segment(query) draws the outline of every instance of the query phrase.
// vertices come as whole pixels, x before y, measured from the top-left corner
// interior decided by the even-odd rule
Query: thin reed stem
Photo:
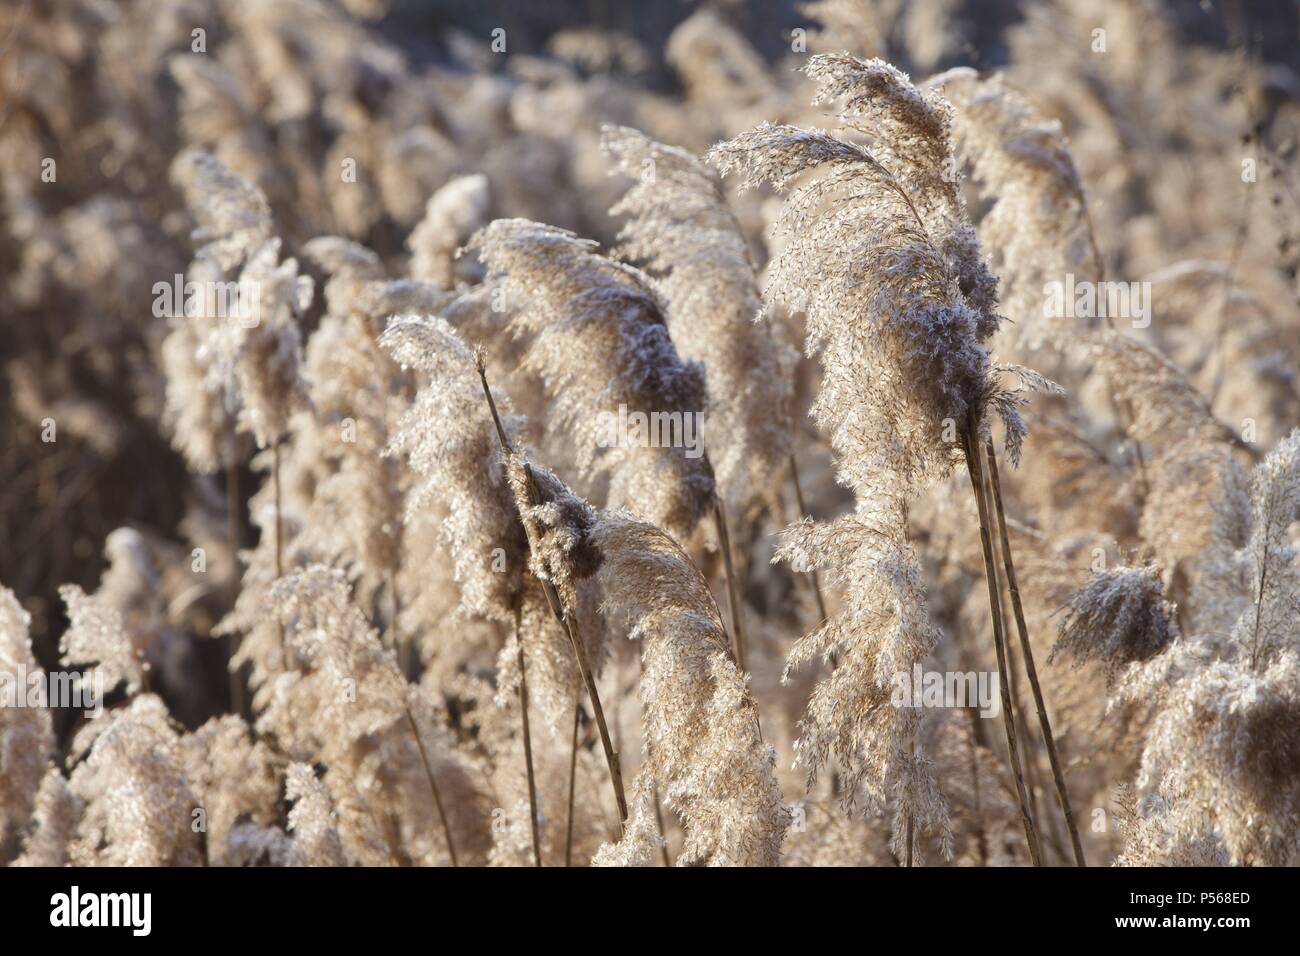
[[[1268,562],[1263,560],[1260,564],[1260,574],[1256,591],[1254,605],[1250,660],[1251,671],[1256,671],[1259,657],[1259,627],[1262,614],[1263,601],[1267,582]],[[1272,515],[1270,511],[1265,516],[1265,522],[1264,533],[1261,537],[1267,542],[1272,531]]]
[[[451,830],[441,797],[426,751],[420,732],[409,707],[404,707],[404,711],[419,752],[427,780],[431,790],[444,833],[453,868],[459,866]]]
[[[563,607],[558,594],[550,581],[539,579],[552,613],[568,635],[582,679],[589,696],[605,756],[620,818],[619,827],[621,836],[628,813],[618,754],[613,748],[595,680],[574,619]],[[504,431],[486,376],[486,369],[480,357],[476,357],[477,368],[502,449],[507,454],[513,454],[513,449]],[[529,504],[536,507],[540,500],[531,466],[525,461],[524,468]]]
[[[971,725],[967,730],[967,738],[972,791],[973,814],[977,852],[980,866],[986,866],[988,858],[987,838],[984,826],[978,767],[976,735],[980,718],[976,708],[966,708]]]
[[[652,782],[652,795],[658,832],[662,862],[665,867],[672,867],[667,842],[667,837],[657,784],[653,779]]]
[[[1033,695],[1042,734],[1046,745],[1059,803],[1067,824],[1077,866],[1084,867],[1086,863],[1077,826],[1062,772],[1059,754],[1039,681],[1029,638],[1010,545],[995,450],[990,440],[986,446],[989,483],[995,508],[1006,579],[1025,667]]]
[[[1130,429],[1136,417],[1130,402],[1117,397],[1109,375],[1106,374],[1107,389],[1121,427],[1132,443],[1139,486],[1144,498],[1149,492],[1150,487],[1146,471],[1145,460],[1140,441],[1136,436],[1129,435]],[[1099,247],[1088,200],[1085,194],[1080,190],[1078,196],[1087,227],[1088,239],[1096,268],[1096,281],[1100,284],[1106,281],[1106,260]],[[1108,314],[1105,318],[1108,328],[1112,331],[1117,331],[1113,318]]]
[[[1000,597],[998,591],[989,524],[989,509],[985,494],[983,473],[973,430],[969,426],[962,436],[966,462],[979,517],[981,542],[999,675],[1003,720],[1006,733],[1009,759],[1016,788],[1016,792],[1031,859],[1034,866],[1042,866],[1041,850],[1036,829],[1028,803],[1024,778],[1018,751],[1006,656],[1005,636],[1002,629]]]
[[[537,801],[532,748],[529,720],[529,701],[526,676],[525,657],[521,625],[521,610],[516,606],[514,613],[514,628],[517,647],[520,678],[518,691],[521,714],[522,730],[529,798],[531,834],[535,866],[542,867],[540,848]]]
[[[619,815],[620,839],[628,814],[625,793],[618,753],[613,748],[598,690],[590,667],[585,648],[581,641],[574,619],[563,610],[554,588],[549,582],[542,582],[553,612],[565,628],[573,648],[580,672],[590,700],[608,767]],[[531,470],[526,467],[532,499],[536,500]]]
[[[731,620],[734,656],[738,669],[745,672],[745,646],[742,623],[737,574],[733,562],[729,531],[725,513],[725,507],[720,497],[716,497],[714,503],[714,514],[715,524],[723,559],[729,615]]]
[[[278,440],[273,445],[272,477],[273,483],[275,513],[274,518],[275,539],[274,546],[275,569],[277,581],[283,576],[283,533],[282,510],[282,495],[280,469],[280,444]],[[277,620],[277,629],[281,654],[285,654],[285,629],[282,621]]]
[[[571,756],[569,771],[569,783],[566,828],[565,855],[564,867],[571,866],[575,793],[579,722],[581,710],[579,693],[575,692],[574,716],[572,729]]]
[[[1017,730],[1017,740],[1023,745],[1021,754],[1029,803],[1034,819],[1042,824],[1039,831],[1040,845],[1050,844],[1060,851],[1060,843],[1055,837],[1054,816],[1044,817],[1039,802],[1040,787],[1036,751],[1027,735],[1027,726],[1018,676],[1019,670],[1015,644],[1009,642],[1010,627],[1007,614],[1008,599],[1004,587],[1004,574],[998,570],[1001,566],[998,540],[993,541],[995,577],[999,596],[999,615],[1005,643],[1014,720]]]
[[[1208,406],[1213,407],[1222,388],[1226,369],[1225,343],[1229,316],[1228,311],[1242,254],[1252,221],[1252,204],[1256,190],[1251,183],[1243,182],[1243,195],[1241,203],[1241,215],[1235,233],[1226,273],[1221,284],[1221,295],[1217,318],[1216,337],[1211,359],[1215,360],[1216,370],[1207,396]]]
[[[807,508],[803,494],[795,454],[790,454],[789,459],[789,466],[797,504],[801,518],[812,518]],[[818,610],[818,626],[829,618],[817,569],[813,567],[808,571]],[[840,776],[837,769],[831,771],[829,781],[831,798],[837,798],[840,792]],[[829,664],[832,672],[838,667],[839,661],[838,652],[831,650]]]
[[[665,867],[671,867],[671,861],[668,849],[667,838],[667,833],[665,828],[656,776],[651,772],[650,777],[652,796],[662,861]],[[654,765],[653,753],[654,749],[651,740],[646,740],[646,752],[647,764]],[[644,659],[642,662],[642,680],[644,680]]]
[[[231,557],[231,574],[228,583],[232,596],[237,596],[240,586],[239,560],[238,555],[241,542],[242,508],[239,485],[239,465],[235,462],[229,462],[226,467],[227,536]]]
[[[407,680],[416,680],[418,676],[416,664],[414,641],[403,639],[399,625],[402,608],[395,570],[390,568],[386,575],[391,605],[391,622],[390,629],[392,636],[391,642],[398,656],[399,666]]]

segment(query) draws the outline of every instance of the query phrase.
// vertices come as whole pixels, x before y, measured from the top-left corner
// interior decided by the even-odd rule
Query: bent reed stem
[[[619,826],[621,837],[628,814],[625,792],[617,753],[613,748],[595,680],[574,619],[563,607],[556,589],[549,581],[539,578],[549,606],[556,619],[565,630],[570,641],[581,676],[589,697],[604,751],[620,819]],[[480,356],[476,356],[476,365],[503,452],[512,455],[513,449],[505,433],[486,375],[486,370]],[[529,504],[536,507],[540,499],[531,467],[525,460],[524,467]]]

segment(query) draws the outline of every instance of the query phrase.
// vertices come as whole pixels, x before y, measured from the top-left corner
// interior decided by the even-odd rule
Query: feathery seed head
[[[590,474],[605,472],[611,476],[610,503],[633,507],[679,536],[688,536],[714,499],[715,481],[707,456],[695,456],[687,446],[658,447],[636,442],[609,443],[605,422],[621,410],[699,417],[707,405],[704,371],[699,363],[681,360],[669,335],[662,301],[647,276],[638,270],[596,254],[594,244],[567,231],[521,219],[495,220],[470,242],[493,273],[501,277],[508,297],[527,302],[511,322],[517,333],[534,335],[525,364],[538,371],[552,397],[557,419],[573,436],[579,466]]]
[[[484,398],[473,354],[460,336],[441,317],[394,317],[380,341],[400,365],[416,368],[428,378],[411,407],[402,417],[390,451],[405,453],[420,479],[408,498],[408,521],[433,502],[446,510],[439,530],[452,554],[464,612],[506,620],[521,600],[527,543],[518,520],[495,425]],[[522,419],[512,415],[504,394],[497,399],[508,441],[522,427]],[[504,571],[497,560],[499,548],[504,561]]]
[[[991,378],[988,353],[982,343],[998,328],[996,281],[988,269],[951,177],[950,110],[937,94],[922,94],[888,64],[845,56],[814,56],[808,66],[823,98],[845,101],[839,120],[850,133],[869,133],[874,139],[870,148],[822,131],[765,125],[712,148],[708,158],[725,173],[741,172],[746,186],[762,180],[789,191],[777,229],[788,241],[770,266],[767,296],[807,315],[810,351],[820,353],[826,378],[813,416],[829,431],[833,447],[843,455],[870,455],[888,470],[912,480],[929,471],[944,475],[956,456],[949,426],[986,428],[985,410],[1000,392]]]
[[[198,257],[211,259],[224,271],[230,270],[249,257],[273,237],[273,227],[269,204],[261,190],[231,170],[210,153],[190,149],[178,156],[171,169],[172,179],[181,189],[199,224],[193,235],[194,240],[205,244],[198,249]]]
[[[725,200],[716,174],[689,152],[656,142],[634,129],[605,126],[602,131],[602,146],[620,171],[635,180],[611,214],[630,214],[620,233],[620,254],[644,262],[651,271],[664,274],[659,288],[667,302],[667,323],[675,346],[684,358],[702,361],[707,371],[709,398],[704,430],[723,499],[743,506],[762,494],[787,461],[792,443],[791,396],[797,355],[773,336],[771,328],[756,321],[763,308],[747,242]]]
[[[106,690],[124,681],[128,693],[135,693],[142,685],[144,664],[132,638],[127,632],[121,611],[100,595],[88,595],[76,584],[68,584],[60,587],[59,593],[67,606],[69,626],[60,639],[60,650],[63,661],[69,665],[93,663],[102,674]]]
[[[592,576],[602,564],[603,554],[592,538],[592,531],[596,524],[596,514],[589,504],[574,494],[550,471],[530,463],[521,453],[508,455],[506,468],[518,513],[526,530],[530,547],[530,565],[535,574],[555,587],[566,610],[572,612],[578,608],[578,582]]]
[[[1049,664],[1060,654],[1068,655],[1077,667],[1094,659],[1105,663],[1109,680],[1128,663],[1146,660],[1164,650],[1178,635],[1174,606],[1165,599],[1159,569],[1153,566],[1138,568],[1120,566],[1101,571],[1070,597],[1067,612],[1058,629],[1058,639],[1049,656]]]
[[[359,739],[390,727],[403,716],[408,688],[391,649],[385,648],[363,612],[351,600],[351,589],[343,571],[316,564],[277,580],[271,591],[271,602],[284,627],[286,644],[310,672],[321,675],[322,712],[327,724],[326,732],[343,741]]]
[[[678,865],[705,862],[711,865],[776,865],[790,817],[776,780],[774,750],[762,742],[758,726],[758,708],[730,654],[727,636],[706,581],[678,544],[662,531],[626,513],[601,512],[591,535],[604,559],[598,573],[610,610],[627,614],[632,626],[629,636],[644,642],[641,694],[645,735],[649,743],[647,772],[659,781],[664,798],[681,816],[687,838]],[[632,820],[627,838],[635,842],[639,828]],[[646,812],[638,801],[636,813]]]
[[[418,279],[431,279],[449,290],[456,285],[458,250],[475,232],[487,223],[491,197],[488,178],[481,173],[453,178],[428,199],[424,217],[407,238],[407,246],[411,253],[411,275]]]

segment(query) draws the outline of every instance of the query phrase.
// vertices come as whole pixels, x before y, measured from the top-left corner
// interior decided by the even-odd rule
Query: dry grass
[[[691,14],[654,50],[629,34],[591,28],[557,32],[537,54],[462,40],[423,60],[396,45],[384,2],[131,2],[112,20],[94,3],[10,5],[0,15],[0,315],[7,324],[0,434],[0,863],[12,865],[752,866],[1293,865],[1300,861],[1300,354],[1296,69],[1245,48],[1231,17],[1199,32],[1141,0],[1090,0],[977,23],[968,4],[809,3],[807,37],[758,20],[747,31],[713,8]],[[56,699],[72,672],[105,692],[98,709]],[[1008,58],[999,71],[966,61],[997,48]]]

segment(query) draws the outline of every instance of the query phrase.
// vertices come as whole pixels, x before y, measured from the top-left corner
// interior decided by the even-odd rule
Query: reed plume
[[[0,741],[0,865],[390,866],[777,865],[1289,865],[1300,862],[1296,650],[1300,330],[1300,110],[1280,13],[1134,0],[803,0],[780,36],[732,0],[611,29],[561,13],[504,22],[508,35],[415,21],[393,0],[0,2],[0,582]],[[104,679],[103,712],[76,694]]]
[[[528,539],[518,519],[493,418],[483,401],[472,352],[444,319],[409,316],[393,319],[380,341],[404,367],[417,367],[430,381],[417,395],[414,406],[405,413],[390,451],[405,453],[421,480],[408,499],[408,519],[435,501],[445,513],[438,527],[454,563],[454,574],[460,590],[460,613],[514,625],[500,659],[501,692],[515,691],[519,694],[527,776],[530,782],[530,817],[534,838],[534,858],[540,864],[531,740],[528,724],[527,656],[521,622],[537,625],[533,651],[533,695],[541,685],[544,707],[554,723],[565,713],[577,675],[571,663],[565,668],[565,648],[554,646],[564,639],[540,612],[541,595],[525,578],[528,560]],[[507,413],[502,425],[510,434],[523,423]]]
[[[624,411],[698,418],[706,408],[705,372],[699,363],[681,360],[669,335],[663,302],[644,272],[596,254],[594,244],[561,229],[519,219],[494,221],[470,242],[493,274],[500,277],[508,299],[527,304],[511,323],[517,333],[534,336],[524,365],[540,374],[551,397],[555,419],[571,434],[578,466],[589,476],[608,474],[610,505],[632,508],[681,539],[687,538],[714,501],[715,481],[708,459],[679,444],[664,448],[636,441],[609,442],[608,423]]]
[[[151,694],[135,697],[128,708],[107,713],[102,726],[92,726],[88,753],[70,774],[69,788],[85,806],[68,853],[73,865],[142,866],[199,865],[201,858],[200,841],[192,825],[197,799],[185,776],[179,736],[169,718],[164,704]]]
[[[1072,346],[1077,337],[1050,320],[1044,317],[1043,290],[1047,282],[1061,279],[1068,271],[1084,281],[1104,279],[1106,267],[1093,231],[1084,184],[1059,121],[1045,118],[999,74],[983,79],[971,68],[960,67],[931,78],[926,86],[940,91],[953,107],[952,128],[956,154],[969,163],[982,197],[988,197],[991,204],[980,220],[981,241],[992,253],[1004,309],[1017,319],[1017,336],[1030,349],[1050,341],[1059,347]]]
[[[335,826],[333,804],[328,790],[308,765],[297,763],[289,766],[286,776],[286,796],[294,803],[288,814],[288,826],[293,835],[291,865],[328,867],[346,865],[340,837]]]
[[[457,261],[457,251],[475,232],[487,224],[491,197],[488,178],[480,173],[455,178],[444,185],[428,199],[424,217],[412,231],[407,241],[411,254],[411,273],[414,278],[429,278],[448,290],[456,286],[458,266],[464,272],[468,260]]]
[[[121,611],[99,595],[87,595],[78,585],[65,585],[59,591],[67,607],[70,625],[59,640],[62,658],[68,665],[93,664],[102,676],[105,691],[123,683],[128,693],[138,692],[145,684],[146,665],[143,659],[143,649],[138,647],[126,627]]]
[[[590,534],[591,545],[603,556],[598,572],[610,613],[626,615],[631,625],[629,638],[643,641],[641,695],[648,754],[642,773],[658,783],[659,792],[682,819],[686,839],[676,865],[776,865],[790,818],[775,777],[775,752],[762,741],[758,725],[758,709],[744,676],[728,653],[727,635],[705,579],[676,542],[660,530],[625,513],[600,512]],[[646,863],[646,822],[647,802],[636,800],[627,838],[618,846],[603,848],[595,863]]]
[[[601,145],[617,170],[633,182],[610,214],[628,216],[619,234],[619,255],[644,264],[660,281],[669,332],[680,356],[705,365],[709,398],[705,431],[720,494],[731,506],[742,509],[769,491],[791,453],[793,433],[790,406],[795,355],[759,319],[763,306],[748,245],[726,200],[716,174],[690,152],[654,141],[635,129],[605,126]]]
[[[1130,854],[1147,865],[1175,862],[1169,848],[1194,844],[1217,846],[1234,865],[1287,865],[1297,858],[1296,822],[1300,822],[1300,791],[1295,784],[1300,758],[1300,737],[1297,726],[1295,606],[1300,598],[1300,574],[1289,534],[1300,506],[1300,433],[1298,429],[1276,446],[1250,478],[1251,528],[1246,546],[1232,558],[1238,569],[1235,622],[1229,632],[1204,631],[1172,644],[1165,652],[1129,668],[1115,694],[1117,701],[1146,702],[1155,711],[1147,729],[1137,784],[1161,800],[1164,812],[1148,821],[1147,857]]]
[[[1088,583],[1070,596],[1065,615],[1059,626],[1058,638],[1048,658],[1049,665],[1059,654],[1068,655],[1077,667],[1094,660],[1102,662],[1111,678],[1130,663],[1146,660],[1163,650],[1178,637],[1174,606],[1165,600],[1158,569],[1154,567],[1134,568],[1122,566],[1101,571]]]
[[[1017,463],[1025,432],[1019,390],[1002,387],[983,342],[998,329],[997,280],[988,270],[952,177],[951,108],[938,94],[919,90],[891,65],[844,55],[816,55],[805,70],[817,85],[815,103],[838,102],[843,135],[768,124],[712,148],[709,159],[723,171],[741,173],[743,186],[767,182],[788,192],[778,229],[785,244],[770,267],[767,297],[807,314],[809,352],[821,356],[824,380],[811,414],[832,440],[841,480],[856,491],[858,512],[820,532],[806,523],[788,532],[785,555],[857,583],[858,595],[846,596],[846,609],[791,653],[792,664],[832,651],[862,670],[856,679],[831,677],[823,708],[812,704],[806,722],[835,744],[855,783],[870,774],[875,799],[904,794],[918,822],[946,833],[945,813],[917,748],[916,721],[898,718],[890,729],[888,757],[861,760],[868,747],[860,730],[840,718],[830,689],[883,692],[887,675],[925,659],[938,637],[925,619],[918,572],[906,546],[906,502],[928,482],[945,475],[964,457],[979,510],[999,667],[1006,690],[1005,658],[989,528],[994,527],[980,460],[993,413],[1003,421],[1007,456]],[[907,596],[889,603],[897,619],[881,621],[877,605],[861,604],[864,579]],[[1016,768],[1027,841],[1037,863],[1037,837]],[[811,770],[823,763],[831,745],[824,743],[800,754]],[[874,538],[893,544],[888,565],[864,542]],[[1004,710],[1013,769],[1019,765],[1012,717]],[[1041,377],[1017,368],[1023,385],[1044,387]],[[873,137],[870,150],[845,137],[854,133]],[[886,637],[862,642],[860,634],[873,632]],[[905,842],[901,821],[895,831],[895,842]]]
[[[400,746],[409,755],[414,742],[452,866],[457,864],[457,852],[444,800],[422,730],[414,712],[426,706],[401,674],[392,650],[384,647],[363,613],[352,603],[345,575],[340,571],[316,564],[279,580],[272,590],[272,600],[285,629],[287,646],[304,668],[313,692],[303,700],[316,710],[310,733],[320,741],[314,749],[326,755],[348,755],[352,761],[363,762],[368,748],[377,747],[380,754]],[[341,771],[349,765],[347,758],[337,757],[328,761]],[[410,743],[397,745],[398,738]]]

